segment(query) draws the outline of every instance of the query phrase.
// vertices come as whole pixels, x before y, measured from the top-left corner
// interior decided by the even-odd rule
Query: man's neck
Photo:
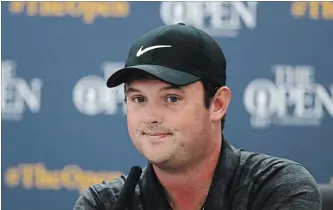
[[[170,172],[166,170],[161,169],[155,166],[153,166],[156,175],[159,181],[165,189],[171,204],[174,208],[185,209],[183,210],[198,208],[203,205],[208,193],[213,177],[214,173],[219,157],[221,151],[221,147],[222,141],[217,141],[216,144],[211,147],[213,152],[208,152],[206,156],[198,163],[194,164],[190,167],[185,168]]]

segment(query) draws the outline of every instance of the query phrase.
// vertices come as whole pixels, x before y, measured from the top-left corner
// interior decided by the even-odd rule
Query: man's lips
[[[143,136],[144,135],[148,138],[152,140],[160,140],[171,135],[172,135],[172,133],[164,132],[146,132],[148,133],[143,132]]]
[[[171,133],[163,132],[157,132],[149,133],[151,132],[147,133],[143,132],[144,135],[153,136],[160,136],[171,135]]]

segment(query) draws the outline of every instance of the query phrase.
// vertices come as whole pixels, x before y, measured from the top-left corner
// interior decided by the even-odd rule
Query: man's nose
[[[163,114],[159,106],[153,105],[149,105],[151,106],[147,106],[145,111],[146,115],[145,120],[146,123],[161,123],[163,120]]]

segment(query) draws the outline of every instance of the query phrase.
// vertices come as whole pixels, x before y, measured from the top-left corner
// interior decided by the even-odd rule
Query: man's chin
[[[164,164],[169,161],[167,160],[169,159],[161,158],[153,158],[149,157],[151,158],[147,158],[149,162],[155,165]]]
[[[147,155],[149,156],[146,156],[146,158],[150,163],[159,167],[161,166],[161,167],[169,164],[170,162],[170,158],[165,156],[166,157],[156,157],[155,155],[155,157],[151,155]]]
[[[165,145],[161,146],[157,146],[146,145],[144,148],[143,146],[141,151],[144,157],[151,163],[157,166],[158,165],[162,165],[169,164],[173,161],[170,160],[174,157],[173,152],[171,148],[166,148]]]
[[[165,159],[163,160],[149,160],[150,163],[155,167],[160,169],[161,170],[168,171],[170,173],[177,173],[183,169],[185,167],[182,165],[180,165],[176,163],[170,159]]]

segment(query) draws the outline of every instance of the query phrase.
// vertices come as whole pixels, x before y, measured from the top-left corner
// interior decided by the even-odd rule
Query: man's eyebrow
[[[142,92],[140,90],[132,87],[128,87],[125,92],[127,94],[130,92]]]
[[[169,85],[160,89],[161,90],[179,90],[183,92],[185,92],[184,88],[181,86]]]
[[[185,92],[184,88],[181,86],[170,85],[160,88],[160,91],[173,90],[178,90],[184,92]],[[142,92],[142,91],[133,87],[128,87],[125,92],[127,94],[131,92]]]

